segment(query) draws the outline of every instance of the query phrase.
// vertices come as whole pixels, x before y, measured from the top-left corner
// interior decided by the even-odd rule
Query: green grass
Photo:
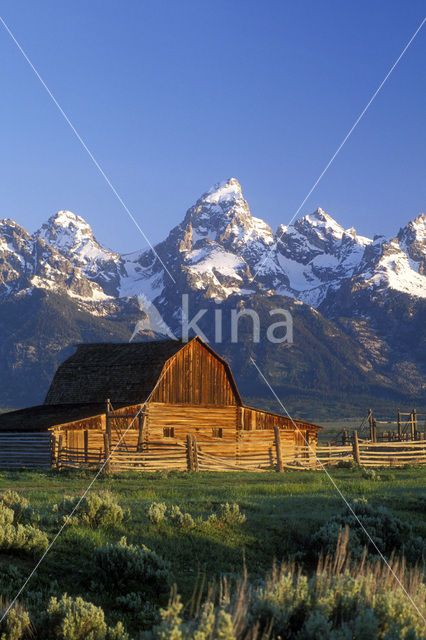
[[[109,528],[92,530],[86,526],[77,526],[64,529],[27,589],[43,590],[54,581],[55,593],[87,596],[90,579],[88,572],[94,547],[116,542],[125,535],[129,543],[144,544],[170,562],[174,580],[185,601],[190,598],[197,580],[218,581],[222,575],[241,576],[246,566],[250,579],[262,578],[275,561],[288,560],[306,550],[310,537],[327,519],[341,511],[344,505],[326,474],[320,470],[282,473],[184,473],[178,472],[145,474],[134,472],[99,477],[92,490],[112,492],[122,507],[129,509],[131,515],[119,525]],[[360,470],[336,469],[329,472],[347,499],[366,497],[371,504],[387,506],[391,513],[413,526],[413,535],[426,537],[426,521],[418,506],[418,498],[425,495],[426,467],[379,471],[380,481],[364,479]],[[49,514],[53,504],[61,501],[63,497],[81,495],[93,477],[92,471],[33,472],[23,471],[0,473],[0,493],[10,488],[28,498],[32,506],[43,516]],[[194,517],[205,520],[222,503],[235,501],[246,516],[246,523],[235,527],[219,527],[199,526],[189,531],[180,530],[166,521],[154,526],[147,517],[146,509],[153,502],[165,502],[168,506],[177,505]],[[12,563],[26,573],[35,565],[34,557],[2,552],[0,556],[0,564]],[[113,622],[123,616],[113,610],[113,603],[100,593],[91,592],[88,599],[108,609]],[[52,538],[59,527],[51,520],[42,520],[40,525]]]
[[[280,560],[303,547],[304,540],[327,519],[342,509],[342,501],[324,472],[302,472],[272,473],[198,473],[140,474],[132,472],[109,477],[101,476],[97,481],[95,488],[110,490],[122,506],[130,509],[131,519],[116,530],[88,532],[83,535],[97,544],[127,535],[130,542],[145,544],[173,562],[178,583],[182,578],[185,583],[188,565],[199,564],[210,577],[225,572],[241,571],[245,557],[249,571],[264,571],[269,569],[274,558]],[[412,524],[417,535],[426,536],[426,523],[422,515],[411,508],[411,500],[424,493],[426,468],[380,472],[381,480],[377,482],[362,478],[361,472],[342,469],[331,471],[333,478],[347,499],[365,497],[373,504],[386,506],[396,515]],[[66,472],[61,473],[3,472],[0,478],[0,491],[12,488],[28,498],[33,506],[43,512],[65,495],[78,495],[84,491],[92,476],[89,472]],[[234,531],[218,532],[182,532],[168,525],[153,526],[145,516],[147,506],[154,501],[171,505],[176,504],[195,517],[206,517],[223,502],[237,502],[247,517],[246,525]],[[67,536],[82,536],[82,531],[71,530],[62,535],[50,556],[53,564],[57,553],[68,555],[72,566],[72,554],[68,551]]]

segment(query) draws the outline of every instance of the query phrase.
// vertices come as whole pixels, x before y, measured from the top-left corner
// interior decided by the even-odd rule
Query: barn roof
[[[57,370],[45,400],[46,405],[60,404],[103,403],[108,397],[113,404],[136,404],[145,401],[154,389],[166,361],[187,344],[179,340],[162,340],[145,342],[79,344],[75,354],[68,358]]]
[[[85,419],[100,414],[105,413],[105,403],[100,404],[81,404],[71,405],[67,404],[57,405],[41,405],[13,411],[0,414],[0,432],[37,432],[46,431],[54,425],[66,422]],[[113,408],[119,408],[118,405]]]

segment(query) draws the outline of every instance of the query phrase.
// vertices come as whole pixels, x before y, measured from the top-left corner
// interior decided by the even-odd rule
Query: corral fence
[[[112,437],[109,443],[105,433],[91,433],[89,437],[98,439],[98,450],[88,446],[89,435],[85,438],[86,448],[74,448],[62,446],[58,442],[52,447],[54,460],[51,462],[57,467],[94,467],[104,463],[107,471],[135,470],[146,471],[168,470],[213,471],[251,471],[320,469],[352,462],[367,467],[400,467],[408,464],[413,465],[426,464],[426,440],[415,442],[374,442],[358,438],[356,431],[351,435],[351,442],[345,445],[326,445],[308,446],[296,445],[291,448],[282,446],[282,434],[278,428],[271,432],[261,432],[262,439],[257,438],[254,446],[244,447],[244,433],[240,431],[240,441],[237,445],[230,443],[222,443],[219,451],[213,453],[206,442],[199,442],[195,435],[188,435],[185,442],[167,442],[161,441],[137,444],[137,432],[126,434],[126,441],[119,443],[119,437]]]
[[[78,439],[67,439],[62,435],[51,433],[0,433],[0,468],[18,469],[23,468],[98,468],[104,464],[106,471],[138,470],[143,471],[176,470],[249,471],[321,469],[351,462],[367,467],[396,467],[426,464],[426,440],[394,442],[375,442],[359,437],[357,430],[347,437],[346,444],[320,444],[314,443],[310,446],[289,443],[288,435],[277,427],[273,430],[249,431],[239,431],[234,442],[209,442],[188,434],[185,441],[163,440],[145,442],[141,440],[138,430],[129,430],[123,439],[122,434],[115,432],[108,434],[104,431],[94,429],[81,431]]]
[[[50,433],[26,432],[27,433],[9,432],[0,432],[0,468],[18,469],[24,467],[29,469],[36,468],[50,467],[52,465],[54,453],[52,449],[53,443]]]
[[[394,416],[378,415],[370,408],[357,429],[359,436],[369,440],[374,443],[381,442],[401,442],[426,440],[426,411],[420,411],[413,409],[408,412],[402,412],[399,408]],[[348,438],[348,430],[342,430],[333,438],[333,443],[347,444]]]

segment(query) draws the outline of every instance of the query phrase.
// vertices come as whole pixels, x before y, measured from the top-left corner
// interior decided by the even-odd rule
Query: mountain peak
[[[242,198],[242,189],[240,184],[236,178],[231,177],[228,180],[217,183],[202,196],[202,199],[206,202],[213,204],[219,204],[219,202],[227,202]]]
[[[417,217],[410,221],[405,227],[408,228],[414,232],[418,235],[423,236],[421,237],[426,238],[426,216],[424,213],[420,213]]]
[[[80,269],[88,279],[100,284],[109,295],[115,295],[118,281],[117,270],[120,259],[119,255],[104,248],[98,243],[89,224],[81,217],[68,210],[60,210],[48,219],[36,233],[34,237],[40,238],[53,247],[76,267]]]
[[[408,255],[415,264],[411,264],[415,269],[422,273],[425,271],[426,253],[426,216],[424,213],[420,213],[416,218],[408,222],[406,226],[400,229],[397,236],[400,246]]]
[[[74,232],[78,231],[92,234],[92,230],[90,226],[85,219],[68,210],[61,210],[54,214],[48,219],[47,226],[59,227],[63,229],[68,229]]]
[[[35,234],[34,236],[42,239],[68,258],[76,251],[77,247],[94,241],[93,233],[89,224],[81,217],[70,211],[64,210],[60,210],[49,218]]]
[[[25,229],[19,224],[14,220],[9,218],[2,218],[4,219],[0,219],[0,228],[5,229],[16,229],[21,231],[25,231],[25,233],[27,233]]]
[[[319,207],[311,214],[306,215],[302,218],[301,223],[304,226],[309,226],[313,228],[322,235],[332,236],[335,238],[341,239],[345,231],[343,227],[333,218],[322,209]]]
[[[407,223],[406,226],[400,229],[397,235],[398,239],[410,243],[415,242],[425,244],[426,242],[426,216],[424,213],[420,213],[417,217]]]

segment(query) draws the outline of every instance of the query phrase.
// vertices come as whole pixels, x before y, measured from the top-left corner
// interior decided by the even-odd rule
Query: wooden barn
[[[111,456],[110,464],[119,468],[211,468],[230,467],[259,468],[294,461],[301,456],[310,456],[306,441],[315,449],[319,426],[305,421],[292,421],[285,416],[249,407],[243,403],[228,364],[207,344],[197,337],[187,343],[173,340],[131,343],[82,344],[57,370],[43,406],[0,415],[0,433],[19,425],[19,432],[40,431],[51,433],[50,452],[52,462],[74,466],[97,463]]]

